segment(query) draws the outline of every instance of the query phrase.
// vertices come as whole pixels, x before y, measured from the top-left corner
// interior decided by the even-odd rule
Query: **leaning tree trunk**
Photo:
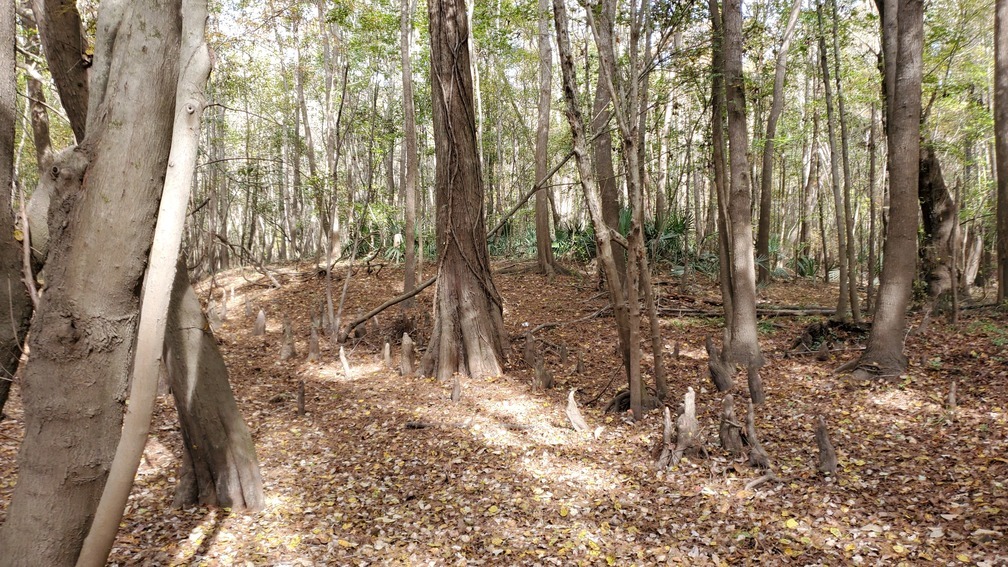
[[[22,246],[13,238],[14,232],[11,198],[15,147],[16,85],[15,63],[14,59],[15,13],[13,1],[0,7],[0,46],[0,69],[4,74],[0,79],[0,189],[0,274],[6,274],[7,282],[0,282],[0,304],[9,310],[2,319],[11,319],[0,326],[0,420],[21,355],[21,349],[28,327],[33,305],[24,283],[18,278],[22,265]]]
[[[562,87],[565,104],[565,112],[571,131],[574,156],[593,227],[599,260],[606,280],[610,283],[607,288],[617,327],[620,352],[624,355],[625,369],[629,372],[629,351],[630,339],[627,304],[622,285],[614,285],[621,281],[616,260],[612,251],[614,247],[613,236],[606,223],[603,212],[603,198],[589,159],[588,138],[586,132],[584,116],[580,107],[565,4],[564,0],[553,0],[554,22],[556,27],[558,52],[562,78]]]
[[[58,89],[61,102],[78,143],[84,138],[89,106],[95,101],[89,101],[88,85],[91,57],[108,56],[111,46],[96,45],[92,55],[88,54],[87,41],[81,21],[76,2],[65,0],[32,0],[32,8],[52,77]]]
[[[427,0],[430,20],[434,135],[436,162],[435,194],[438,254],[439,259],[434,328],[431,340],[421,364],[422,372],[449,382],[455,372],[475,377],[492,376],[501,374],[507,340],[503,325],[502,303],[491,276],[484,218],[482,173],[477,149],[465,0]]]
[[[756,250],[757,257],[764,257],[764,263],[759,266],[758,281],[762,283],[770,282],[771,265],[769,245],[773,164],[776,130],[779,117],[783,109],[784,97],[783,93],[789,48],[801,9],[802,0],[795,0],[781,42],[776,61],[771,107],[767,122],[761,166],[759,204],[759,215]]]
[[[200,303],[188,280],[184,261],[179,261],[175,276],[167,325],[164,351],[169,383],[178,413],[183,441],[183,459],[174,501],[175,506],[214,505],[237,509],[260,509],[264,502],[259,466],[250,432],[240,414],[228,380],[228,371],[202,310]]]
[[[918,214],[916,200],[919,170],[923,28],[922,0],[878,0],[882,19],[883,47],[890,47],[884,54],[884,72],[886,77],[888,161],[890,188],[890,213],[883,250],[883,264],[875,316],[867,346],[858,363],[855,374],[861,377],[899,375],[906,367],[906,358],[903,352],[903,342],[906,326],[906,315],[916,263]],[[890,71],[895,74],[889,83]]]
[[[174,91],[177,80],[180,18],[178,3],[139,2],[100,10],[94,76],[108,78],[90,86],[89,108],[102,110],[89,118],[92,124],[79,148],[65,154],[48,174],[58,178],[50,216],[50,260],[47,270],[47,291],[39,305],[32,340],[32,356],[24,372],[25,435],[19,457],[20,476],[0,536],[5,560],[16,564],[71,565],[75,561],[100,496],[120,432],[126,383],[132,363],[140,290],[170,146],[175,99],[163,94]]]

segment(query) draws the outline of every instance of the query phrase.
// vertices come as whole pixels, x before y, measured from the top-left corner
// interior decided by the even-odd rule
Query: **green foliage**
[[[591,226],[587,225],[582,221],[572,221],[559,225],[555,231],[555,236],[552,246],[554,253],[557,257],[568,257],[580,262],[587,262],[595,257],[597,251],[594,231]]]

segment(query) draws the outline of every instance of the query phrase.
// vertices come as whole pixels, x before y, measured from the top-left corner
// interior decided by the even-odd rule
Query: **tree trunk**
[[[33,304],[25,286],[18,276],[22,270],[22,246],[13,238],[14,230],[10,189],[13,185],[13,176],[15,145],[16,90],[15,55],[15,5],[11,2],[0,7],[0,63],[0,71],[4,72],[0,80],[0,239],[0,272],[7,275],[6,285],[0,285],[0,304],[8,307],[11,320],[6,324],[0,325],[0,420],[21,355],[24,340],[33,308]]]
[[[723,44],[727,117],[729,141],[730,181],[729,211],[728,218],[731,225],[731,250],[733,301],[733,310],[731,322],[731,343],[726,348],[728,360],[751,367],[760,367],[764,362],[759,348],[756,324],[754,250],[752,232],[750,177],[747,154],[748,148],[746,120],[746,107],[742,69],[742,23],[741,0],[726,0],[724,4],[724,40]]]
[[[550,119],[552,60],[549,27],[549,0],[538,0],[539,85],[538,118],[535,145],[535,178],[536,182],[545,178],[548,170],[548,146]],[[550,233],[550,213],[547,190],[538,190],[535,197],[535,226],[538,270],[549,277],[555,273]]]
[[[613,164],[612,149],[612,136],[610,130],[610,113],[608,109],[610,102],[610,94],[600,80],[596,86],[592,111],[591,134],[592,161],[594,165],[594,173],[601,195],[602,214],[605,221],[605,226],[613,230],[619,230],[620,204],[620,196]],[[626,261],[625,250],[615,242],[610,242],[610,252],[615,262],[621,286],[625,280],[626,274]]]
[[[435,376],[447,382],[455,372],[475,377],[501,375],[507,340],[503,325],[502,304],[491,277],[484,219],[482,174],[477,146],[465,0],[428,0],[431,38],[431,64],[436,172],[435,178],[438,258],[439,264],[432,338],[421,364],[422,373]]]
[[[25,370],[24,395],[26,433],[19,457],[20,476],[0,536],[5,558],[15,564],[71,565],[76,559],[103,486],[120,431],[126,382],[132,362],[140,288],[167,164],[175,98],[163,95],[174,90],[177,82],[180,16],[179,5],[143,2],[100,10],[95,65],[92,72],[109,80],[91,84],[89,108],[102,111],[88,117],[92,124],[79,149],[66,153],[49,174],[58,178],[50,217],[51,241],[46,293],[40,302],[32,342],[32,357]]]
[[[767,123],[762,158],[760,181],[760,199],[759,216],[756,246],[756,255],[766,260],[759,268],[758,281],[766,284],[770,279],[770,270],[769,241],[771,209],[773,158],[777,123],[783,108],[783,92],[789,47],[801,9],[802,1],[796,0],[792,8],[787,25],[783,34],[776,61],[771,108]]]
[[[400,46],[402,67],[405,176],[402,183],[405,207],[404,230],[405,249],[404,262],[404,294],[412,291],[416,284],[416,189],[418,162],[417,149],[416,121],[413,94],[410,48],[411,40],[413,4],[411,0],[402,0],[401,11]],[[412,305],[414,299],[409,299],[403,304],[407,308]]]
[[[883,375],[899,375],[906,367],[906,358],[903,352],[903,342],[906,326],[906,316],[916,264],[918,216],[916,198],[919,170],[923,21],[922,0],[879,0],[882,17],[883,46],[895,46],[896,50],[884,52],[884,71],[888,82],[888,75],[893,68],[896,76],[891,88],[885,91],[889,116],[886,125],[890,195],[889,221],[883,251],[883,264],[876,312],[866,349],[859,361],[855,374],[860,376]]]
[[[719,281],[724,311],[725,327],[724,346],[730,345],[732,328],[729,323],[733,318],[733,300],[730,225],[728,221],[728,185],[726,168],[725,115],[724,61],[723,40],[723,25],[717,0],[709,0],[708,4],[712,25],[712,44],[711,67],[712,89],[711,112],[712,165],[714,190],[712,194],[716,195],[719,262]]]
[[[953,288],[955,278],[948,268],[949,262],[957,243],[958,208],[945,183],[940,164],[932,144],[926,143],[921,146],[919,167],[918,198],[922,215],[924,236],[922,274],[927,284],[929,297],[932,302],[941,294]]]
[[[820,2],[817,6],[817,12],[819,53],[827,111],[828,141],[830,152],[830,168],[834,201],[837,232],[839,272],[839,294],[835,318],[842,320],[847,319],[850,314],[850,303],[847,250],[848,246],[845,221],[846,213],[842,193],[842,187],[840,177],[840,155],[837,150],[836,135],[836,121],[825,39],[822,18],[822,6]]]
[[[562,74],[562,87],[565,104],[565,112],[571,131],[574,155],[582,187],[594,230],[598,256],[605,278],[610,283],[607,288],[617,327],[620,352],[624,354],[624,363],[629,373],[629,348],[630,342],[627,306],[622,285],[614,285],[621,281],[613,249],[617,245],[613,241],[613,235],[606,223],[603,212],[603,198],[588,156],[588,140],[585,130],[585,122],[580,105],[570,40],[567,15],[564,0],[553,0],[553,7],[557,36],[557,45]]]
[[[88,80],[92,56],[88,55],[87,40],[83,30],[76,2],[64,0],[32,0],[32,7],[52,77],[58,89],[62,105],[66,111],[77,142],[83,141],[89,110],[94,111],[89,108]],[[106,57],[111,54],[111,47],[95,44],[94,57]],[[99,88],[104,89],[104,81],[109,77],[103,73],[97,73],[96,80],[103,81]]]
[[[876,109],[873,103],[871,113],[871,120],[869,138],[869,179],[868,183],[869,207],[868,247],[868,261],[866,295],[866,310],[870,311],[874,309],[876,269],[877,260],[876,253],[876,220],[877,198],[876,193],[877,161],[876,152],[877,146]]]
[[[857,271],[856,249],[854,245],[854,211],[851,201],[851,178],[849,140],[841,77],[841,65],[839,41],[837,0],[831,0],[833,23],[833,45],[835,81],[837,96],[837,111],[840,130],[842,161],[844,176],[843,192],[844,212],[844,224],[848,246],[847,255],[848,286],[849,302],[852,316],[854,323],[860,323],[862,319],[857,292]]]
[[[228,371],[213,335],[208,327],[199,302],[187,279],[184,262],[179,262],[172,290],[172,309],[169,314],[164,353],[171,390],[178,412],[183,440],[183,460],[179,473],[174,502],[174,506],[213,505],[238,509],[260,509],[264,501],[259,466],[250,432],[240,414],[228,381]]]
[[[994,106],[997,200],[997,255],[998,302],[1003,303],[1006,299],[1006,288],[1008,288],[1008,0],[995,0],[995,37]]]

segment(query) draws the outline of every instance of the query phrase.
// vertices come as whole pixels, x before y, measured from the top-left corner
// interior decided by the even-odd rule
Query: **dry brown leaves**
[[[746,483],[762,474],[729,458],[716,447],[716,418],[721,401],[705,374],[704,336],[719,336],[715,285],[700,280],[684,290],[673,278],[662,282],[663,305],[707,306],[714,315],[663,319],[667,354],[678,341],[681,357],[667,362],[674,401],[692,385],[709,457],[685,460],[670,472],[654,473],[650,451],[662,431],[659,411],[636,423],[599,412],[622,383],[612,322],[607,316],[545,330],[536,335],[557,385],[543,394],[531,390],[532,370],[521,361],[521,341],[516,341],[505,377],[463,381],[461,402],[449,402],[450,385],[418,377],[404,378],[381,364],[382,335],[376,330],[346,349],[353,373],[344,375],[336,347],[323,338],[321,363],[305,363],[311,316],[324,299],[324,283],[305,265],[286,268],[283,289],[273,290],[235,275],[217,278],[217,285],[237,287],[220,335],[239,402],[258,444],[269,505],[255,515],[208,509],[169,509],[180,442],[169,399],[161,400],[154,430],[112,559],[117,564],[309,565],[336,564],[743,564],[995,564],[1008,561],[1008,480],[1008,348],[1005,317],[990,311],[969,311],[957,327],[935,320],[926,336],[909,338],[910,368],[900,380],[864,385],[833,377],[830,370],[857,353],[845,350],[824,364],[809,356],[784,358],[783,350],[812,318],[779,318],[761,322],[761,343],[769,361],[762,374],[769,402],[756,410],[761,439],[781,480],[745,490]],[[578,319],[599,309],[605,300],[585,277],[547,279],[531,274],[498,276],[509,334],[516,338],[542,322]],[[387,268],[378,277],[359,272],[352,277],[344,321],[401,290],[400,273]],[[19,402],[15,397],[0,428],[0,507],[6,507],[13,484],[15,448],[21,435]],[[804,283],[772,285],[765,301],[779,305],[830,305],[836,289]],[[836,479],[822,478],[815,470],[814,416],[825,415],[840,460]],[[598,439],[569,429],[563,411],[567,390],[575,386],[590,426],[606,426]],[[281,313],[289,314],[296,330],[298,358],[278,363]],[[269,315],[266,337],[253,337],[243,308],[245,294]],[[298,419],[294,392],[300,379],[306,382],[308,416]],[[958,381],[958,409],[947,412],[943,402],[952,381]],[[379,326],[387,332],[400,311],[395,307],[379,316]],[[423,293],[414,316],[429,308],[432,289]],[[585,375],[574,373],[577,352],[585,359]],[[566,365],[560,365],[560,344],[571,351]],[[407,430],[406,422],[422,422],[432,427]]]

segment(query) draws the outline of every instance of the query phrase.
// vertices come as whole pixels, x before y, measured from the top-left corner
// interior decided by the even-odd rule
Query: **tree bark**
[[[507,340],[503,325],[502,303],[491,276],[486,239],[483,184],[474,117],[473,94],[465,0],[428,0],[431,38],[431,64],[436,172],[435,178],[438,258],[439,262],[432,337],[421,364],[424,375],[434,375],[447,382],[455,372],[474,377],[501,375]]]
[[[1008,0],[995,0],[995,34],[994,109],[997,197],[997,255],[998,302],[1003,303],[1006,299],[1006,288],[1008,288]]]
[[[723,38],[723,24],[717,0],[707,0],[712,24],[712,40],[711,69],[712,85],[711,118],[712,164],[714,191],[711,192],[716,196],[719,263],[719,282],[722,294],[726,325],[725,330],[724,345],[730,345],[732,328],[729,323],[733,318],[733,298],[731,252],[731,226],[728,222],[728,185],[726,168],[725,113],[724,63]]]
[[[854,243],[854,210],[851,201],[851,177],[849,139],[841,75],[840,45],[837,0],[831,0],[833,22],[832,26],[833,36],[834,74],[837,98],[837,111],[840,130],[842,163],[844,174],[843,194],[844,210],[844,226],[848,243],[847,258],[849,304],[851,309],[852,318],[855,323],[861,323],[862,317],[857,292],[857,271],[856,249]]]
[[[571,46],[567,14],[564,0],[553,0],[554,23],[556,27],[558,52],[562,75],[562,87],[565,103],[565,112],[571,131],[574,155],[582,187],[594,230],[598,256],[605,278],[610,283],[607,288],[617,327],[620,352],[624,354],[624,362],[629,370],[628,352],[630,343],[627,305],[622,285],[613,285],[621,281],[613,249],[613,235],[606,222],[603,212],[603,200],[599,186],[589,160],[588,145],[584,118],[580,105]]]
[[[748,148],[746,120],[746,107],[742,69],[742,23],[741,0],[726,0],[724,4],[724,62],[730,169],[729,211],[728,218],[731,225],[731,250],[733,301],[733,310],[731,322],[731,343],[726,346],[728,360],[747,366],[762,367],[763,358],[760,352],[756,324],[754,250],[752,232],[750,177],[747,154]]]
[[[801,9],[802,1],[796,0],[791,10],[785,30],[783,34],[776,60],[771,108],[767,122],[762,157],[760,181],[760,201],[756,248],[756,256],[765,258],[765,262],[759,267],[758,282],[763,283],[769,282],[771,261],[769,255],[769,243],[772,191],[773,160],[777,123],[783,108],[783,92],[789,47],[793,36]]]
[[[176,271],[197,156],[205,98],[204,92],[211,68],[211,56],[205,37],[207,14],[207,0],[183,0],[178,73],[175,100],[175,111],[169,156],[147,268],[145,276],[128,405],[120,440],[111,465],[109,475],[78,561],[78,565],[104,565],[112,548],[147,440],[158,387],[158,378],[165,336],[165,328],[171,299],[172,275]],[[226,292],[222,291],[222,317],[226,317]]]
[[[404,292],[408,293],[416,287],[416,186],[418,165],[416,123],[412,82],[410,47],[411,41],[413,4],[411,0],[402,0],[400,31],[403,95],[404,146],[405,173],[402,185],[405,206],[404,231],[405,248],[404,263]],[[406,307],[412,306],[413,299],[409,299],[405,304]]]
[[[9,307],[9,314],[2,319],[10,319],[0,326],[0,420],[21,355],[22,347],[33,308],[31,299],[25,286],[16,275],[22,271],[22,245],[13,238],[14,226],[10,189],[13,185],[15,143],[16,95],[15,50],[15,5],[11,2],[0,6],[0,70],[3,74],[0,78],[0,273],[7,275],[7,281],[0,284],[0,305]]]
[[[90,86],[89,108],[100,109],[79,148],[67,153],[49,174],[58,179],[50,215],[51,249],[46,293],[40,303],[32,343],[32,357],[25,370],[24,393],[26,432],[19,457],[20,476],[0,536],[6,558],[15,564],[68,565],[75,562],[103,486],[120,431],[126,382],[132,361],[140,288],[167,163],[175,98],[163,95],[174,91],[177,79],[180,17],[178,5],[141,2],[105,8],[99,12],[96,57],[109,53],[109,60],[94,63],[104,72],[107,68],[108,80]]]
[[[548,143],[549,135],[552,69],[552,58],[549,28],[549,0],[538,0],[539,85],[538,118],[535,145],[535,180],[544,179],[548,170]],[[539,271],[548,276],[555,274],[554,261],[550,232],[550,211],[547,191],[537,191],[535,198],[535,222],[537,257]]]
[[[916,264],[918,216],[916,199],[919,170],[923,25],[922,0],[879,0],[882,17],[883,46],[894,46],[896,50],[884,52],[884,71],[887,81],[890,70],[894,72],[893,88],[885,90],[889,116],[886,126],[889,158],[890,213],[883,251],[883,264],[876,313],[865,352],[861,356],[854,374],[865,377],[876,375],[899,375],[906,367],[906,358],[903,352],[903,342],[906,325],[906,316]]]
[[[84,138],[89,108],[89,69],[91,65],[91,57],[88,53],[87,44],[76,2],[65,0],[32,0],[32,6],[39,32],[49,65],[49,69],[59,92],[62,105],[66,111],[77,142],[81,142]],[[103,47],[96,44],[95,55],[105,56],[111,52],[106,49],[102,54],[97,51]]]
[[[837,232],[839,272],[839,294],[836,312],[836,317],[841,320],[848,319],[850,312],[850,302],[848,268],[848,244],[845,222],[846,212],[842,195],[842,187],[840,177],[840,156],[837,150],[836,137],[836,121],[832,89],[829,72],[827,52],[822,17],[822,6],[820,2],[817,6],[818,37],[819,53],[827,111],[828,141],[830,152],[830,169],[835,210],[835,217]]]

